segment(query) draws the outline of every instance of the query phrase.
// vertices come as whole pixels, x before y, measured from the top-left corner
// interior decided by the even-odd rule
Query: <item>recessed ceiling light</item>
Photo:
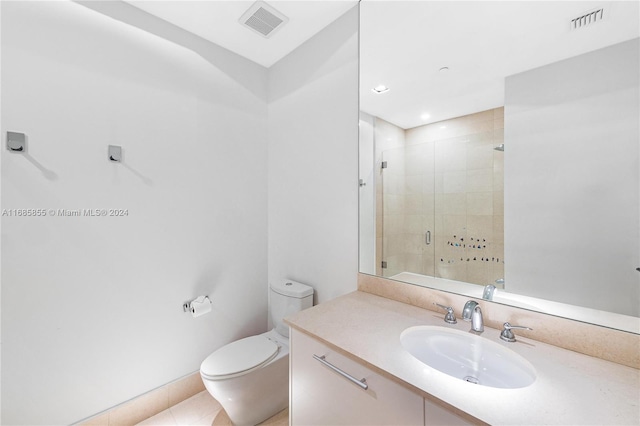
[[[445,73],[443,72],[447,72],[449,71],[449,67],[448,67],[444,66],[446,67],[441,67],[439,70],[439,71]]]
[[[430,114],[426,113],[424,113],[419,117],[424,120],[428,120],[430,118]]]
[[[372,89],[373,92],[377,94],[381,94],[386,92],[390,90],[389,89],[387,86],[383,85],[378,85]]]

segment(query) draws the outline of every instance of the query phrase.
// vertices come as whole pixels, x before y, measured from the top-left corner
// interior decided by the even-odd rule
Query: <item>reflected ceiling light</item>
[[[419,117],[424,120],[428,120],[430,118],[430,114],[426,113],[424,113]]]
[[[389,89],[387,86],[383,85],[378,85],[372,89],[373,92],[377,94],[381,94],[386,92],[390,90]]]
[[[440,125],[440,129],[445,129],[448,127],[445,125],[441,126]]]

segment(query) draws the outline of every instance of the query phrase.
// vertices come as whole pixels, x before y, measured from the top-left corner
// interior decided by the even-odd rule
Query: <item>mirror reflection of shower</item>
[[[421,274],[482,285],[493,284],[503,288],[503,281],[496,281],[504,277],[503,184],[504,145],[503,126],[503,108],[497,108],[405,130],[374,116],[376,180],[376,220],[379,233],[376,243],[376,275],[401,279],[407,274]]]

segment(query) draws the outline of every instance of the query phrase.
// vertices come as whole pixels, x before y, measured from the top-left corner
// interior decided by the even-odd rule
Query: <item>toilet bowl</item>
[[[270,315],[275,328],[263,334],[247,337],[228,344],[220,348],[207,357],[201,364],[200,373],[207,390],[222,406],[234,425],[255,425],[273,416],[288,406],[289,385],[289,349],[288,326],[282,321],[285,317],[293,313],[312,306],[313,291],[311,287],[291,281],[282,281],[270,286]]]

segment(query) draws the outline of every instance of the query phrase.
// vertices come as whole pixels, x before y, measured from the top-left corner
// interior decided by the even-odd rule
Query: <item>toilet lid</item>
[[[201,366],[201,373],[207,377],[214,378],[221,376],[235,375],[252,369],[272,360],[277,354],[279,348],[277,344],[265,337],[260,335],[256,335],[232,342],[215,351],[204,360]]]

